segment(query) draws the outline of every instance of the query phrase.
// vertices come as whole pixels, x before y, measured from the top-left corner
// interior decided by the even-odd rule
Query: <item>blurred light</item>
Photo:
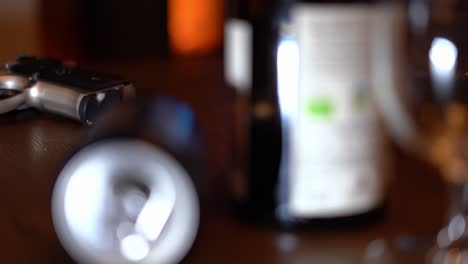
[[[105,93],[101,92],[100,92],[96,94],[96,99],[99,103],[103,101],[105,99],[106,95]]]
[[[80,231],[73,234],[79,237],[90,239],[94,244],[102,243],[102,239],[100,235],[100,224],[91,217],[90,216],[100,215],[104,208],[104,203],[100,200],[105,192],[106,184],[101,176],[103,173],[103,168],[99,162],[89,162],[82,166],[77,168],[69,181],[65,195],[64,206],[66,218],[71,222],[70,225],[78,227]]]
[[[456,215],[456,216],[452,218],[448,226],[440,231],[437,236],[437,243],[440,248],[445,248],[449,246],[449,245],[459,239],[465,234],[466,230],[466,220],[464,216],[462,215]]]
[[[436,37],[433,41],[429,53],[429,57],[432,65],[434,65],[436,71],[441,72],[446,72],[454,70],[456,64],[457,54],[457,49],[454,43],[449,40],[444,38]]]
[[[163,197],[151,197],[146,204],[142,210],[136,222],[136,230],[141,233],[144,234],[147,239],[153,241],[157,239],[160,233],[164,227],[170,216],[174,208],[175,202],[175,194],[173,195],[167,195]]]
[[[6,88],[10,89],[13,88],[14,88],[15,84],[15,82],[11,80],[7,80],[5,83]]]
[[[289,116],[293,115],[296,111],[298,104],[298,93],[299,59],[299,51],[297,43],[294,39],[286,38],[280,41],[277,51],[277,60],[278,82],[278,86],[279,102],[282,114]]]
[[[442,100],[447,100],[450,96],[453,90],[454,79],[456,63],[457,59],[457,49],[454,43],[447,39],[439,37],[436,37],[433,41],[429,53],[430,65],[431,73],[431,77],[433,84],[434,90],[438,98]]]
[[[37,88],[35,87],[34,87],[30,89],[30,93],[29,91],[31,97],[37,97],[39,94],[39,92]]]
[[[147,241],[141,236],[137,234],[134,234],[127,236],[123,239],[121,241],[120,247],[122,255],[131,261],[139,261],[146,257],[149,254],[150,248]]]
[[[461,215],[457,215],[451,220],[447,230],[448,232],[448,237],[450,241],[454,241],[457,240],[462,237],[465,232],[466,224],[465,218]]]
[[[247,92],[251,85],[252,79],[251,71],[252,65],[252,27],[248,22],[236,19],[231,19],[226,21],[225,28],[225,71],[225,77],[227,82],[240,92]]]

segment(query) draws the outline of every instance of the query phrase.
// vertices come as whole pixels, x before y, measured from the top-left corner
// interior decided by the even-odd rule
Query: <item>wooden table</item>
[[[444,217],[446,198],[443,186],[437,174],[426,165],[406,155],[394,147],[394,179],[390,190],[387,216],[375,225],[351,229],[347,228],[320,230],[289,230],[243,224],[233,218],[221,204],[211,205],[204,216],[197,241],[186,259],[186,263],[360,263],[366,250],[380,247],[383,240],[395,263],[422,263],[424,252],[417,249],[406,251],[398,250],[398,239],[407,235],[414,235],[427,243],[442,225]],[[67,263],[72,262],[60,245],[53,229],[51,217],[50,198],[55,178],[68,153],[78,144],[86,129],[63,118],[28,110],[0,116],[0,166],[1,170],[0,215],[0,243],[2,263]],[[175,96],[189,103],[198,115],[207,140],[209,187],[213,196],[223,193],[222,183],[227,174],[230,159],[232,122],[230,116],[234,93],[223,86],[222,61],[217,57],[202,58],[171,58],[113,64],[92,64],[95,69],[121,74],[136,85],[139,95],[162,94]]]

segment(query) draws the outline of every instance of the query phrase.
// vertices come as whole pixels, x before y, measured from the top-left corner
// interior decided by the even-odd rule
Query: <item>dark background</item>
[[[167,1],[141,0],[137,1],[123,0],[101,0],[97,1],[89,0],[42,0],[42,17],[41,22],[43,26],[42,30],[44,39],[42,41],[45,54],[60,57],[82,57],[90,59],[111,59],[150,56],[162,56],[168,54],[167,19]]]
[[[20,53],[48,56],[66,60],[85,61],[113,61],[143,58],[160,58],[174,55],[169,46],[168,35],[168,0],[141,0],[135,1],[123,0],[19,0],[17,1],[1,1],[0,6],[0,34],[2,38],[0,45],[0,60],[8,60]],[[200,28],[200,32],[210,27],[216,27],[220,31],[222,26],[218,21]],[[210,53],[219,53],[221,46],[221,42]],[[219,9],[220,14],[224,12],[222,5]],[[191,1],[198,4],[206,1]],[[194,12],[198,12],[195,7]]]

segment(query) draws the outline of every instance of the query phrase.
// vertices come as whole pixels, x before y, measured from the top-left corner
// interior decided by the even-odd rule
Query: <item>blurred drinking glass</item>
[[[382,88],[378,93],[381,99],[379,104],[390,128],[398,141],[437,167],[449,187],[450,199],[450,216],[445,227],[439,232],[434,246],[428,259],[428,263],[468,263],[468,257],[468,102],[468,39],[465,33],[468,28],[468,2],[461,0],[411,0],[408,9],[411,32],[409,42],[409,51],[410,69],[409,88],[392,91]],[[399,69],[393,68],[395,81],[402,80],[397,73]],[[403,59],[395,55],[394,60]],[[409,87],[401,84],[402,88]]]

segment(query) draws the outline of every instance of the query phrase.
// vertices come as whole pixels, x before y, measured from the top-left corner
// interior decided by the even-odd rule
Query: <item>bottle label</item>
[[[363,213],[375,207],[382,201],[384,194],[384,178],[381,171],[382,151],[382,139],[378,120],[371,96],[371,88],[374,82],[372,72],[373,48],[373,31],[378,28],[373,25],[379,20],[373,15],[371,6],[359,5],[348,6],[330,5],[298,4],[292,10],[292,22],[296,35],[299,54],[298,100],[296,114],[292,117],[290,135],[289,200],[288,204],[289,210],[294,217],[336,217]]]

